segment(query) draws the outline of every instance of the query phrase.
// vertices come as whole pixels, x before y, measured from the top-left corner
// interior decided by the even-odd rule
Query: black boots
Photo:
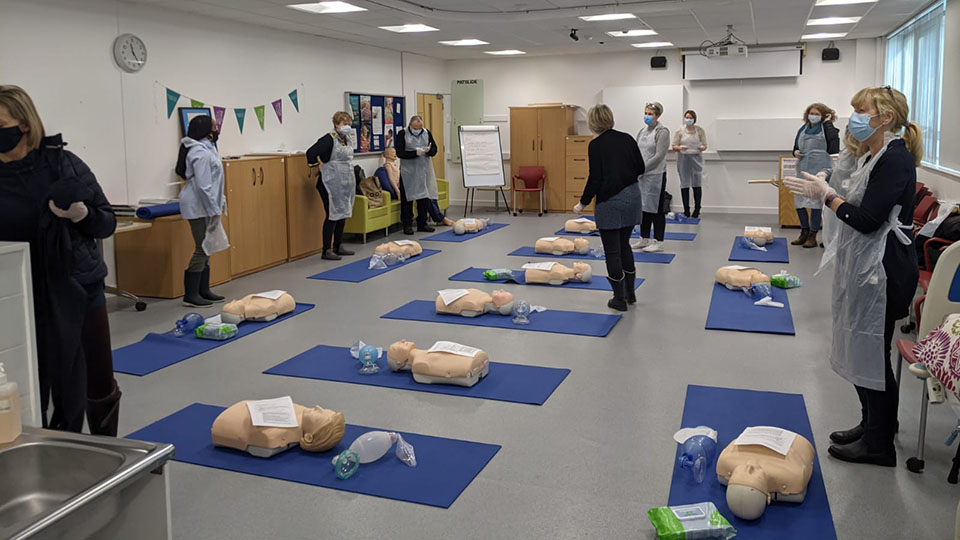
[[[411,224],[404,224],[403,227],[403,233],[406,235],[411,235],[415,234],[414,228],[413,228]]]
[[[635,284],[636,271],[630,272],[624,270],[624,287],[626,302],[631,305],[636,303]]]
[[[184,276],[184,289],[183,304],[192,307],[208,307],[212,305],[212,302],[202,297],[199,292],[200,288],[200,283],[202,276],[202,272],[195,272],[185,271]]]
[[[325,260],[335,260],[333,261],[341,260],[340,256],[332,250],[328,249],[324,249],[322,253],[321,258]]]
[[[334,248],[334,252],[338,255],[343,256],[350,256],[355,254],[355,252],[346,249],[341,246],[337,246]]]
[[[425,232],[429,233],[431,232],[435,232],[436,229],[428,224],[429,223],[425,223],[422,225],[418,224],[417,229],[418,232]]]
[[[832,432],[829,437],[832,442],[839,445],[846,445],[861,439],[864,432],[864,428],[862,424],[858,424],[857,426],[848,430],[838,431]]]
[[[625,277],[622,276],[618,281],[608,276],[607,278],[613,291],[613,297],[608,302],[608,307],[615,310],[622,311],[627,311],[627,307],[625,285]]]
[[[119,408],[119,402],[122,395],[115,380],[114,379],[112,391],[105,397],[98,399],[87,399],[86,413],[88,426],[92,435],[98,435],[116,437],[118,432]]]
[[[797,240],[791,242],[791,245],[804,245],[807,241],[810,234],[810,230],[805,228],[801,230],[801,233]]]
[[[208,264],[201,273],[198,293],[204,299],[216,303],[222,302],[226,299],[224,297],[216,294],[210,289],[210,268]]]
[[[835,458],[845,462],[856,463],[869,464],[887,467],[896,467],[897,463],[896,458],[896,450],[892,444],[885,450],[881,450],[871,449],[863,438],[845,445],[831,445],[828,449],[828,453]]]

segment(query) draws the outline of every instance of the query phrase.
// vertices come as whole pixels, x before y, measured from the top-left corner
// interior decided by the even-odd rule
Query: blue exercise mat
[[[790,335],[795,335],[794,325],[786,290],[771,286],[773,300],[784,304],[784,308],[777,308],[754,305],[755,300],[739,290],[731,290],[717,283],[714,288],[706,323],[706,329],[723,330]]]
[[[593,276],[592,280],[588,283],[580,282],[568,282],[558,286],[540,283],[536,283],[530,284],[525,281],[525,270],[514,270],[514,280],[503,280],[491,281],[486,279],[482,274],[486,269],[471,267],[448,278],[451,281],[457,281],[483,283],[516,283],[521,285],[544,286],[557,288],[613,291],[606,278],[602,276]],[[637,278],[635,282],[635,288],[640,286],[644,280],[641,278]]]
[[[456,235],[452,229],[423,238],[419,239],[422,241],[450,242],[460,243],[478,237],[482,236],[508,226],[508,224],[498,223],[493,223],[480,232],[474,233],[466,233],[462,235]]]
[[[664,232],[664,240],[687,241],[693,241],[697,237],[696,233],[682,232]],[[599,237],[600,235],[599,231],[595,231],[588,233],[582,233],[568,232],[564,229],[560,229],[554,235],[573,236],[594,236]],[[633,232],[631,235],[632,238],[639,238],[642,236],[637,232]],[[653,238],[653,231],[651,230],[650,238]]]
[[[699,225],[702,218],[682,217],[681,218],[681,214],[676,214],[674,218],[667,218],[666,221],[667,224],[692,225]]]
[[[188,359],[218,347],[230,344],[248,335],[314,308],[314,304],[297,303],[294,311],[281,316],[270,322],[245,321],[238,325],[239,331],[237,337],[223,341],[200,339],[191,334],[179,338],[167,333],[162,334],[150,333],[140,341],[114,350],[113,355],[114,371],[137,376],[143,376]]]
[[[266,374],[341,382],[457,396],[541,405],[546,401],[569,374],[571,370],[526,365],[490,362],[488,375],[471,387],[440,384],[423,384],[416,382],[409,371],[392,372],[387,364],[385,351],[379,363],[380,371],[375,374],[365,375],[358,372],[361,364],[351,356],[349,348],[319,345],[265,371]]]
[[[136,218],[148,220],[170,215],[179,214],[180,212],[180,207],[179,202],[159,205],[138,207],[136,211]]]
[[[512,322],[513,317],[494,314],[487,314],[476,317],[466,317],[436,313],[435,301],[414,300],[380,317],[390,319],[509,329],[597,337],[605,337],[620,320],[620,315],[603,314],[549,309],[543,312],[531,313],[529,317],[530,323],[526,325],[519,325]]]
[[[772,244],[766,244],[766,252],[743,247],[741,244],[742,236],[736,236],[728,261],[766,262],[789,263],[789,255],[787,243],[785,238],[779,237],[775,238]]]
[[[346,480],[337,479],[331,461],[359,436],[369,431],[381,429],[347,424],[342,442],[328,452],[312,453],[296,447],[269,458],[259,458],[237,450],[213,446],[211,439],[211,426],[224,407],[195,403],[125,437],[130,439],[174,444],[176,451],[174,460],[195,465],[403,501],[448,508],[502,447],[495,445],[400,432],[404,439],[415,447],[417,467],[409,467],[398,460],[393,449],[378,461],[361,465],[354,476]]]
[[[411,258],[400,264],[382,269],[369,269],[369,257],[322,272],[308,277],[308,279],[335,281],[358,283],[416,262],[430,256],[440,253],[440,250],[422,249],[421,254]]]
[[[717,452],[702,484],[693,482],[691,471],[679,468],[675,458],[668,505],[672,506],[711,501],[738,531],[737,540],[766,539],[791,540],[835,540],[837,537],[821,471],[819,460],[815,458],[813,472],[803,504],[772,502],[758,520],[742,521],[732,513],[726,503],[726,488],[719,483],[716,476],[716,460],[720,451],[741,434],[745,428],[753,426],[775,426],[795,432],[814,443],[803,396],[795,394],[688,385],[682,419],[681,427],[709,426],[719,432]]]
[[[561,259],[602,260],[605,259],[598,259],[589,254],[582,255],[574,253],[566,255],[556,256],[557,255],[536,253],[534,247],[528,246],[523,246],[509,253],[508,256],[535,257]],[[634,262],[645,263],[668,264],[675,258],[675,254],[667,253],[655,253],[633,252]]]

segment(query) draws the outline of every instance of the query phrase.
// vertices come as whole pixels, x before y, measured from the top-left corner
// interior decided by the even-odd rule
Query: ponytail
[[[919,126],[913,122],[905,125],[902,137],[908,150],[914,157],[916,166],[919,166],[924,156],[924,146],[922,132]]]

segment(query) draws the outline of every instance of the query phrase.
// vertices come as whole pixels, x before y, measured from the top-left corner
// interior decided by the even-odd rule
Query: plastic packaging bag
[[[592,257],[599,259],[601,259],[605,257],[605,253],[603,248],[604,247],[600,246],[599,247],[593,248],[589,252]]]
[[[741,246],[748,249],[765,252],[768,250],[766,248],[758,245],[753,241],[749,238],[743,235],[740,242]]]
[[[383,254],[375,253],[370,258],[368,269],[384,269],[404,262],[407,258],[405,255],[392,253]]]
[[[238,333],[238,329],[237,325],[230,323],[215,324],[205,323],[198,327],[194,330],[196,337],[203,339],[217,340],[222,341],[235,337]]]
[[[777,274],[771,276],[771,284],[779,288],[786,289],[796,288],[802,286],[802,282],[797,276],[787,273],[786,270],[782,270]]]
[[[659,540],[690,540],[707,539],[728,540],[734,538],[738,532],[725,517],[720,514],[713,502],[704,502],[690,505],[657,507],[648,510],[647,515],[657,532]]]
[[[355,439],[348,449],[343,451],[333,459],[333,465],[338,478],[346,480],[355,474],[360,464],[370,463],[378,460],[388,453],[391,446],[396,443],[395,455],[403,463],[411,467],[417,467],[417,462],[413,446],[405,441],[398,432],[372,431],[364,434]]]
[[[483,271],[483,275],[486,279],[491,281],[514,280],[514,275],[512,270],[508,269],[491,269]]]

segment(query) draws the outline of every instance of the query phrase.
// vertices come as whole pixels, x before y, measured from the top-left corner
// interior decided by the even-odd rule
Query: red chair
[[[511,185],[513,201],[514,215],[515,217],[518,211],[517,196],[517,192],[524,193],[537,192],[539,199],[539,211],[538,216],[542,216],[545,211],[545,168],[541,166],[520,166],[517,175],[513,176]],[[522,208],[518,212],[523,213]],[[534,185],[535,183],[536,187],[530,187]],[[518,187],[518,180],[520,184]]]
[[[916,205],[913,220],[913,232],[915,237],[921,228],[931,219],[936,216],[939,209],[939,205],[937,199],[931,195],[925,197]]]

